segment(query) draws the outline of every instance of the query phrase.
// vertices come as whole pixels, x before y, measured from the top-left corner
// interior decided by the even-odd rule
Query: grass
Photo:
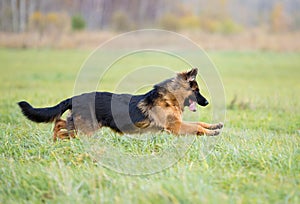
[[[120,174],[99,165],[87,150],[82,139],[52,143],[51,124],[35,124],[25,119],[15,103],[25,98],[35,106],[53,105],[62,99],[71,96],[78,70],[89,53],[85,51],[69,50],[38,50],[0,49],[1,74],[0,79],[0,203],[100,203],[242,203],[300,203],[300,197],[300,97],[299,93],[300,61],[300,53],[250,52],[210,52],[209,55],[218,68],[226,90],[227,106],[225,128],[221,136],[214,139],[203,137],[197,138],[179,161],[169,168],[152,175],[134,176]],[[107,129],[103,129],[100,134],[105,135],[103,144],[116,148],[124,154],[143,155],[155,154],[172,148],[173,139],[163,134],[148,140],[132,140],[127,137],[118,137]],[[111,150],[101,158],[108,162],[117,158]],[[209,119],[211,108],[201,109],[201,119]],[[205,157],[207,145],[212,139],[215,145],[209,155]],[[198,119],[198,116],[186,112],[187,119]],[[124,157],[119,157],[123,165],[130,165]],[[109,87],[111,81],[104,81],[105,87]]]

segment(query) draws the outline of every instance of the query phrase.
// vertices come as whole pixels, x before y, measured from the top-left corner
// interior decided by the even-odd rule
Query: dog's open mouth
[[[189,100],[189,110],[193,112],[195,112],[197,110],[196,106],[197,106],[195,101],[194,101],[190,99]]]

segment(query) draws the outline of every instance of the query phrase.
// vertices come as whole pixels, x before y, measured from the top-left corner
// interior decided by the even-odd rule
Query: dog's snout
[[[204,106],[207,106],[209,103],[207,100],[204,102]]]

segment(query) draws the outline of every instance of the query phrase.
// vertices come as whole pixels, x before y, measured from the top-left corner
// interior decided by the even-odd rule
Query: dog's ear
[[[191,81],[195,81],[198,71],[198,69],[196,68],[191,69],[190,71],[179,73],[178,76],[189,82]]]

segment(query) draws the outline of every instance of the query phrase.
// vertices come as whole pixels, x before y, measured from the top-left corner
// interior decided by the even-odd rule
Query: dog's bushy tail
[[[19,107],[21,108],[22,112],[29,120],[40,123],[43,122],[47,123],[48,122],[52,122],[56,119],[60,118],[60,117],[66,110],[71,109],[72,109],[72,100],[73,99],[69,98],[56,105],[57,106],[42,108],[33,108],[28,102],[24,101],[18,102]]]

